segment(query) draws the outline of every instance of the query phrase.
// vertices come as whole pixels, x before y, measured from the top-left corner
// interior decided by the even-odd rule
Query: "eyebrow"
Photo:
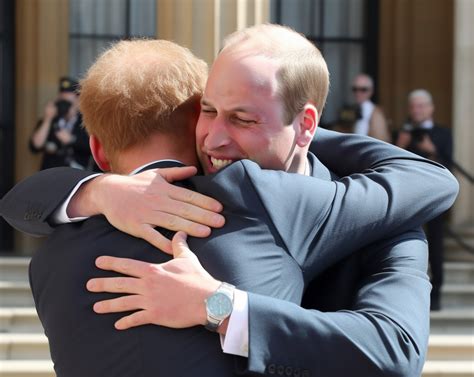
[[[248,109],[241,107],[237,107],[226,111],[231,112],[239,112],[255,114],[253,113],[255,112],[250,109]],[[201,105],[203,106],[207,106],[214,107],[212,103],[205,99],[201,99]]]
[[[201,100],[201,105],[208,106],[212,106],[212,104],[207,101],[208,100],[202,99]]]

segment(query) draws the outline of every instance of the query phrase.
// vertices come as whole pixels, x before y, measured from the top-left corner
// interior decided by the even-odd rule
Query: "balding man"
[[[404,124],[397,139],[397,145],[402,148],[409,150],[419,155],[441,163],[449,168],[452,160],[453,144],[451,130],[434,122],[433,117],[435,108],[431,94],[426,90],[422,89],[418,89],[411,92],[408,97],[408,109],[409,117],[408,122]],[[441,287],[443,283],[444,237],[444,213],[434,219],[427,223],[426,227],[429,246],[429,259],[431,270],[431,281],[433,286],[431,294],[431,310],[441,310],[440,295]]]

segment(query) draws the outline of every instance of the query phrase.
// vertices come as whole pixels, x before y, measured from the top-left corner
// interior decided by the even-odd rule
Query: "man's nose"
[[[225,120],[219,117],[216,117],[209,127],[207,136],[205,140],[205,145],[208,150],[215,150],[226,146],[230,144],[231,140],[228,130],[228,126],[225,121]]]

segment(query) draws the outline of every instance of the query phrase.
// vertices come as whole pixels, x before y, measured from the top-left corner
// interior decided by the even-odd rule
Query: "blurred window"
[[[277,23],[289,26],[306,35],[322,52],[328,65],[331,77],[331,83],[329,96],[323,116],[323,123],[327,123],[335,120],[339,109],[343,104],[352,102],[350,87],[352,79],[357,73],[366,72],[376,79],[377,67],[377,44],[378,0],[276,0],[271,3],[271,21]]]
[[[81,78],[98,55],[110,46],[111,42],[123,39],[129,39],[135,37],[156,37],[156,0],[70,0],[69,62],[69,71],[71,76]]]

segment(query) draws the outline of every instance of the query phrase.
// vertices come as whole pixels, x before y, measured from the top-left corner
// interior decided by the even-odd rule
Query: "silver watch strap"
[[[229,297],[231,297],[232,303],[234,302],[234,294],[235,286],[232,285],[228,283],[223,282],[222,281],[220,285],[213,294],[219,292],[223,293]],[[208,313],[207,314],[207,322],[205,326],[205,328],[211,331],[216,332],[217,332],[218,328],[222,323],[225,319],[219,319],[214,317]]]
[[[234,294],[235,286],[225,282],[222,282],[221,284],[216,291],[216,292],[218,291],[223,293],[232,298],[232,303],[234,299]]]

